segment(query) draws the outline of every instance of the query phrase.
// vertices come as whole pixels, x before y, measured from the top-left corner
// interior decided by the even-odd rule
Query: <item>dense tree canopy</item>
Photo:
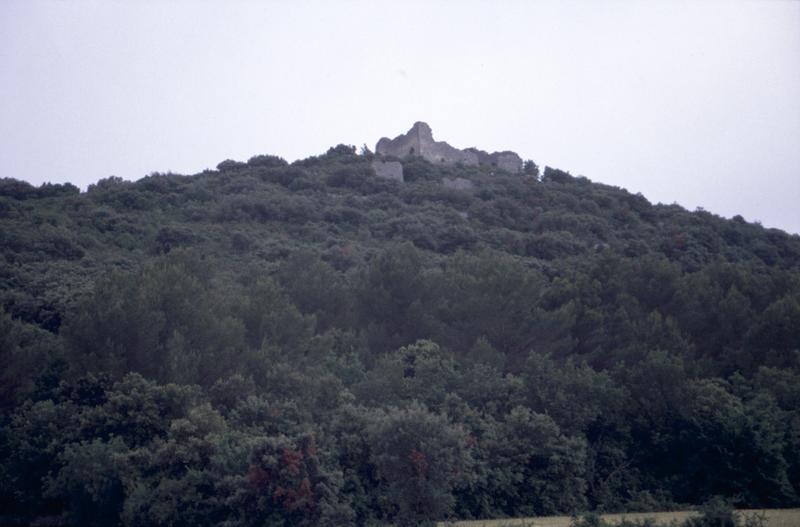
[[[404,160],[405,183],[377,178],[369,166],[374,154],[339,145],[323,155],[292,163],[264,154],[246,162],[228,161],[197,175],[153,174],[134,183],[108,177],[82,193],[71,185],[31,185],[6,178],[0,186],[0,523],[58,522],[77,525],[413,525],[441,519],[661,508],[697,504],[719,495],[741,506],[797,506],[800,493],[800,238],[779,231],[662,204],[552,168],[526,164],[526,175],[512,175],[487,167],[436,166],[420,159]],[[458,176],[474,182],[471,189],[446,188],[441,180]]]

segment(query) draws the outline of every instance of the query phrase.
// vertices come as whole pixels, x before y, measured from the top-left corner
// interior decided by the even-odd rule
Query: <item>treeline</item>
[[[3,523],[266,525],[416,524],[446,518],[482,518],[596,511],[643,510],[697,504],[719,496],[746,507],[794,506],[800,499],[800,238],[744,222],[650,204],[645,199],[546,167],[541,180],[463,167],[437,167],[420,160],[405,162],[406,184],[380,180],[369,170],[369,158],[341,145],[322,156],[289,165],[273,156],[257,156],[246,163],[228,162],[197,176],[154,175],[134,183],[105,179],[81,195],[67,187],[42,191],[11,180],[0,185],[3,253],[0,328],[0,507]],[[475,190],[446,189],[443,177],[469,177]]]

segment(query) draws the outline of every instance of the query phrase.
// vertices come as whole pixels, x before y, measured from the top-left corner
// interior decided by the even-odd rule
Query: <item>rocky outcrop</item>
[[[448,165],[461,164],[470,166],[483,165],[490,166],[513,173],[521,173],[523,165],[522,160],[516,153],[509,151],[490,153],[473,148],[461,150],[454,147],[443,141],[434,141],[430,126],[423,122],[416,122],[408,132],[393,139],[381,138],[376,145],[376,150],[378,154],[404,158],[411,156],[419,156],[433,163],[438,163]]]
[[[404,182],[403,168],[401,163],[396,161],[380,161],[376,160],[372,162],[372,167],[377,177],[399,181],[400,182]]]

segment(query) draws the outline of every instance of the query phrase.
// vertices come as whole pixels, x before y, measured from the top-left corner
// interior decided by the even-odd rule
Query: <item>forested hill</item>
[[[787,506],[800,504],[800,238],[742,220],[649,203],[645,197],[557,170],[526,163],[526,174],[509,174],[490,167],[438,166],[416,157],[403,160],[404,182],[377,177],[371,163],[379,157],[341,144],[322,155],[290,164],[265,154],[190,176],[155,173],[134,183],[108,177],[82,192],[70,184],[35,187],[12,179],[0,180],[0,412],[0,524],[52,521],[79,525],[274,525],[413,524],[438,519],[663,508],[724,497],[741,506]]]

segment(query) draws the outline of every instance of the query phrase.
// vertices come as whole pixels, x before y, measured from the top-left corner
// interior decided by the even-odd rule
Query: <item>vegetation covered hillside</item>
[[[800,237],[745,222],[648,202],[644,197],[553,169],[527,164],[525,177],[482,167],[442,167],[417,158],[403,160],[405,183],[375,177],[372,154],[341,145],[320,156],[289,164],[275,156],[258,156],[191,176],[155,173],[134,183],[108,177],[81,193],[73,185],[32,186],[9,178],[0,185],[0,523],[167,525],[412,525],[450,517],[479,518],[598,511],[643,510],[702,503],[717,495],[747,507],[797,506],[800,493]],[[448,177],[469,179],[474,188],[454,189],[442,184]]]

